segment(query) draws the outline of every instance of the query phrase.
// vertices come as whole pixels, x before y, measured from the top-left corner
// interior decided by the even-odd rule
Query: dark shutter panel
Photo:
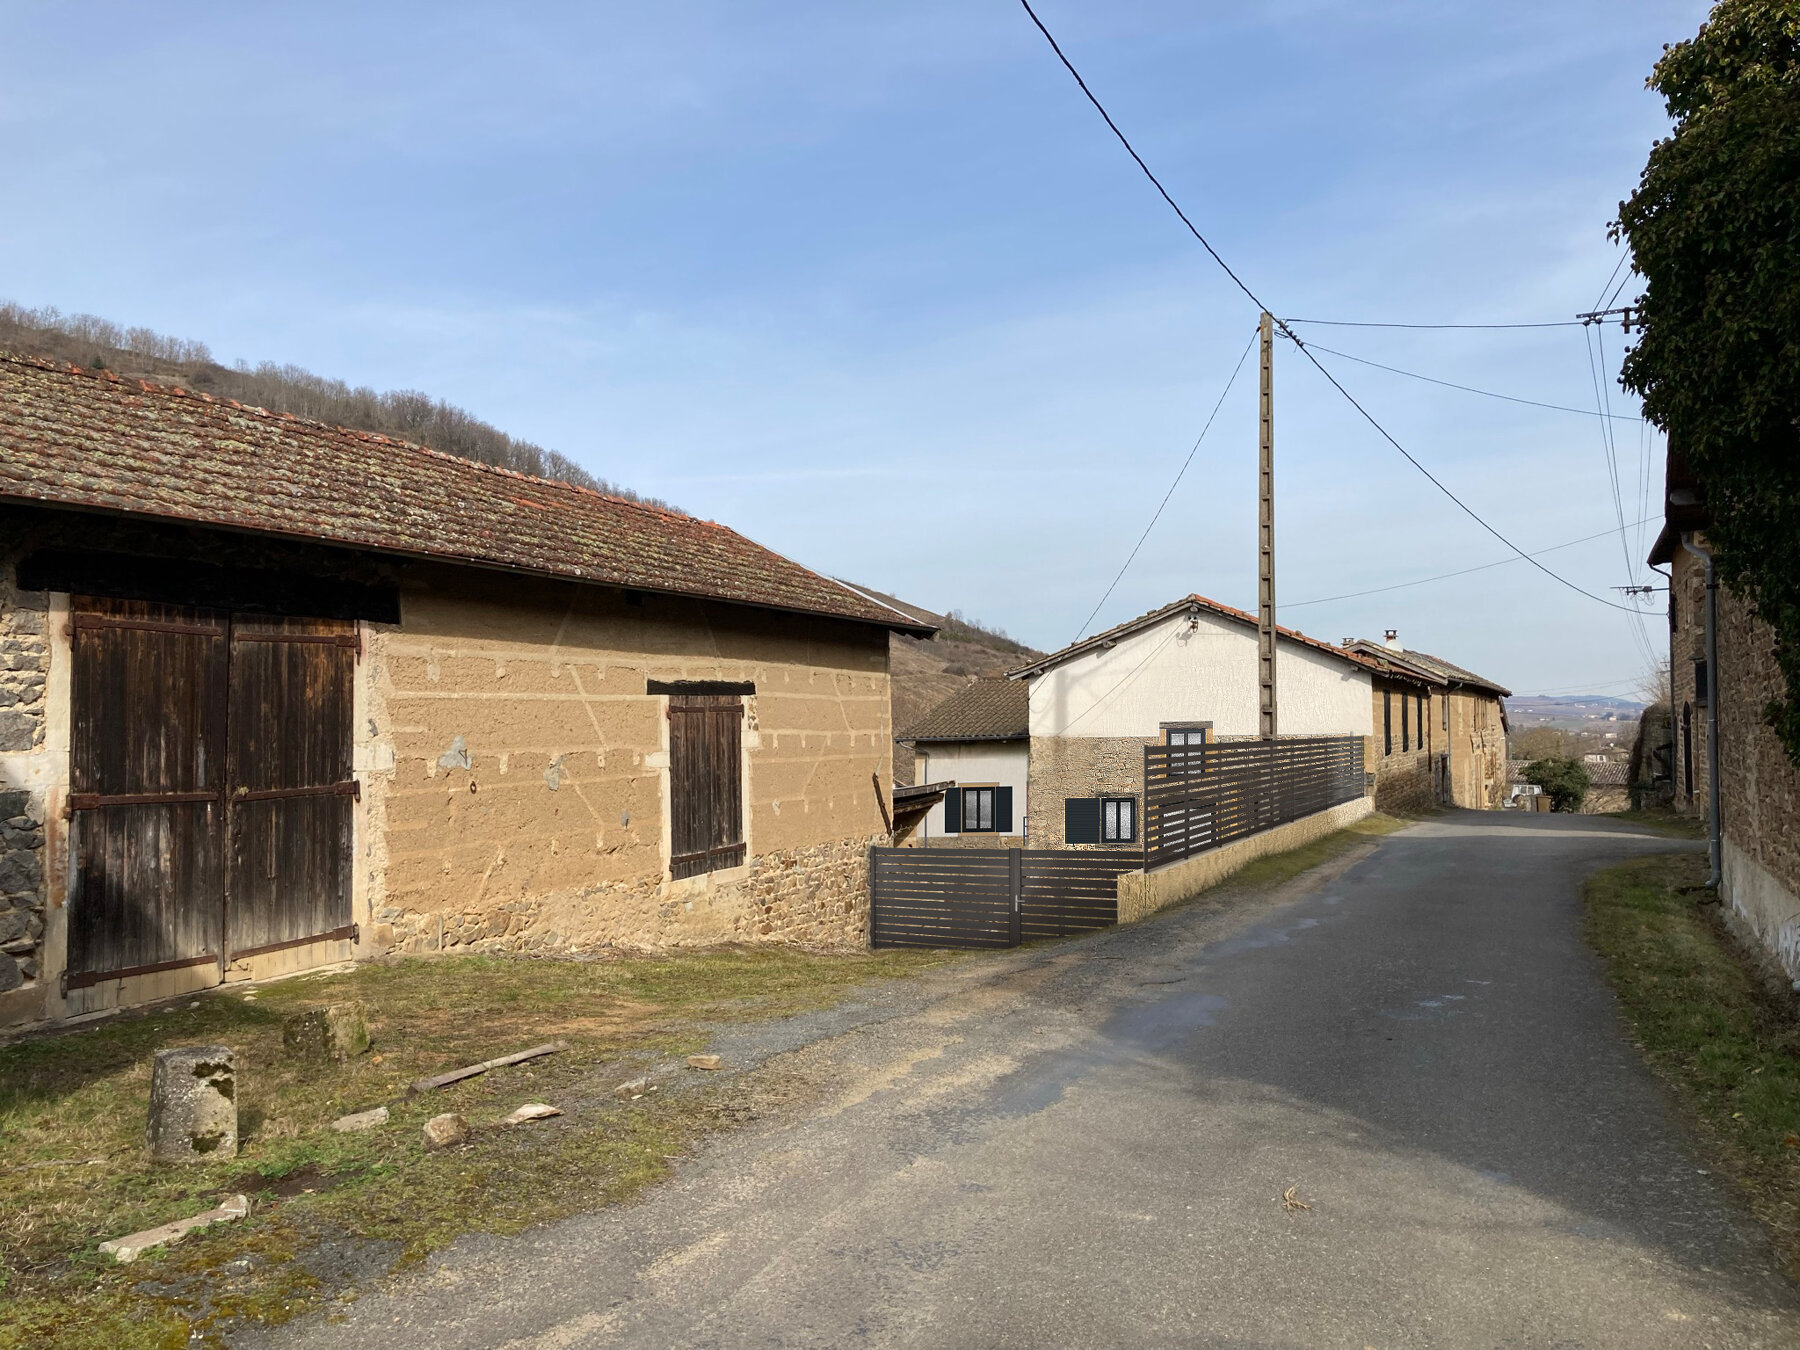
[[[996,790],[995,821],[996,832],[1002,834],[1012,834],[1014,829],[1013,814],[1013,789],[1009,786],[998,786]]]
[[[1098,844],[1100,840],[1101,803],[1099,798],[1065,798],[1065,844]]]
[[[961,832],[962,807],[962,793],[960,788],[953,788],[946,792],[944,800],[944,834],[957,834]]]
[[[1391,755],[1393,751],[1392,726],[1392,698],[1391,691],[1383,690],[1383,713],[1384,755]]]

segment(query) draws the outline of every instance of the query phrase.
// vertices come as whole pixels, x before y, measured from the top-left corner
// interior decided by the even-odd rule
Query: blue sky
[[[353,383],[427,390],[629,485],[723,522],[813,567],[999,625],[1042,648],[1071,641],[1135,542],[1225,385],[1257,315],[1154,196],[1012,0],[891,5],[668,1],[655,5],[3,5],[0,164],[14,207],[0,215],[0,296],[204,340],[220,358],[291,362]],[[1605,230],[1665,120],[1642,80],[1664,43],[1691,34],[1705,12],[1696,2],[1114,4],[1044,0],[1039,11],[1164,181],[1239,272],[1284,316],[1426,322],[1555,320],[1592,307],[1619,256]],[[1278,586],[1284,621],[1329,640],[1384,630],[1525,691],[1630,692],[1647,662],[1630,620],[1517,562],[1443,582],[1306,605],[1507,557],[1287,349],[1277,352]],[[1617,526],[1599,420],[1482,399],[1321,356],[1405,445],[1509,537],[1534,550]],[[1254,604],[1254,365],[1241,376],[1159,525],[1094,624],[1118,621],[1189,591]],[[1310,336],[1353,355],[1528,398],[1592,409],[1596,400],[1582,329],[1434,332],[1318,328]],[[1543,560],[1591,592],[1638,579],[1655,523],[1630,530],[1630,564],[1615,532]],[[1661,440],[1616,426],[1625,520],[1655,512]]]

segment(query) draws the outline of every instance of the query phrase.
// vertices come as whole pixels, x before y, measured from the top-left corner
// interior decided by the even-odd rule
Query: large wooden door
[[[77,598],[73,607],[69,987],[213,962],[221,971],[234,958],[351,935],[351,855],[356,787],[351,767],[355,629],[349,622],[264,617],[143,602]]]
[[[351,937],[351,858],[353,811],[357,788],[352,769],[352,695],[356,637],[352,622],[236,616],[232,626],[230,650],[230,846],[226,893],[226,943],[232,959],[315,941]]]
[[[76,599],[72,612],[71,855],[67,981],[71,987],[221,960],[223,887],[221,842],[225,805],[225,744],[228,619],[215,611],[143,602]]]

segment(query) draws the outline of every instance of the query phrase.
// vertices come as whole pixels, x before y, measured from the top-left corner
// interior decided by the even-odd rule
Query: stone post
[[[156,1052],[151,1088],[148,1127],[149,1150],[154,1159],[173,1161],[205,1161],[236,1156],[238,1145],[238,1121],[235,1052],[223,1045],[168,1049]]]

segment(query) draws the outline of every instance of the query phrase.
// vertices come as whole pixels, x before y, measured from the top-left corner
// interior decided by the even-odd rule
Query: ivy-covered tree
[[[1551,801],[1553,812],[1578,813],[1591,785],[1591,777],[1581,760],[1552,757],[1532,761],[1522,772],[1525,781],[1538,785]]]
[[[1617,229],[1627,239],[1645,288],[1636,316],[1643,332],[1623,363],[1622,382],[1642,396],[1649,418],[1667,431],[1703,489],[1709,520],[1707,533],[1723,580],[1772,628],[1786,696],[1770,702],[1765,712],[1794,763],[1800,765],[1800,150],[1800,0],[1719,0],[1694,38],[1667,48],[1647,83],[1665,99],[1674,132],[1653,146],[1636,192],[1621,205]]]

